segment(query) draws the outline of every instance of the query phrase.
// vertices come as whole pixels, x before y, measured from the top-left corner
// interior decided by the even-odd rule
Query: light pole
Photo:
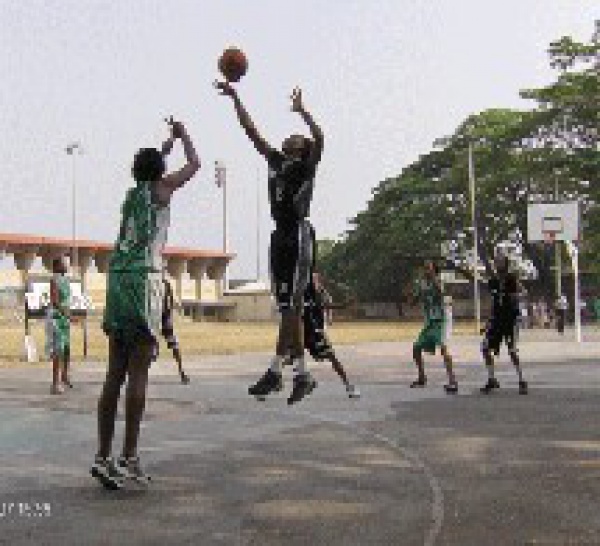
[[[72,163],[72,201],[71,236],[72,240],[71,257],[73,271],[79,264],[77,246],[76,242],[77,230],[77,217],[76,213],[77,207],[77,196],[76,173],[76,156],[80,156],[83,155],[83,149],[80,143],[75,142],[68,145],[65,150],[67,154],[71,156],[73,160]]]
[[[476,195],[475,174],[473,154],[473,144],[469,141],[468,150],[468,167],[470,192],[471,210],[473,237],[473,269],[474,291],[475,316],[477,332],[480,330],[481,316],[481,312],[479,290],[479,272],[478,267],[479,263],[478,250],[478,237],[476,211]]]
[[[228,238],[227,205],[227,171],[224,162],[220,161],[215,161],[215,182],[217,186],[223,190],[223,210],[222,214],[223,224],[222,232],[223,234],[222,249],[224,254],[226,254],[228,250]],[[223,291],[227,290],[228,286],[228,280],[227,265],[225,265],[225,269],[223,281]]]
[[[256,213],[257,217],[256,222],[257,222],[256,231],[256,281],[258,282],[260,279],[260,180],[258,168],[257,167],[256,176]]]

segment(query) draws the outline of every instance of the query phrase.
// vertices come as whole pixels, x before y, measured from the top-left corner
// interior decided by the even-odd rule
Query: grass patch
[[[175,322],[175,331],[180,341],[182,352],[187,356],[272,351],[276,340],[277,325],[273,323],[262,323],[244,322],[234,323],[196,322],[183,318],[177,318]],[[374,321],[362,322],[336,322],[329,329],[329,335],[334,345],[351,344],[370,342],[387,342],[411,340],[415,338],[421,327],[420,323],[410,322]],[[8,364],[22,361],[24,357],[24,333],[22,324],[0,322],[0,364]],[[107,356],[107,339],[101,330],[99,320],[95,318],[88,321],[88,360],[105,360]],[[80,323],[72,326],[72,352],[74,361],[81,360],[83,355],[83,333]],[[43,359],[45,338],[43,321],[35,320],[31,329],[39,355]],[[454,326],[454,334],[474,334],[475,330],[473,323],[459,323]]]

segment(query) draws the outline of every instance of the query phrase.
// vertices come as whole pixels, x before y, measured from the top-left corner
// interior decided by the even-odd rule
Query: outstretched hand
[[[302,91],[300,87],[295,87],[292,92],[290,97],[292,101],[292,105],[291,110],[294,112],[301,113],[305,110],[302,97]]]
[[[236,91],[229,81],[222,81],[215,80],[213,85],[216,89],[220,91],[220,94],[224,96],[228,96],[232,98],[236,95]]]
[[[171,133],[172,139],[178,139],[182,138],[185,132],[185,128],[182,122],[176,121],[174,120],[173,116],[169,116],[171,117],[165,118],[165,121],[169,126]]]

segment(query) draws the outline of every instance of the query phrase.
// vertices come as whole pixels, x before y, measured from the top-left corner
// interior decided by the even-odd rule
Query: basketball
[[[237,82],[247,73],[248,64],[246,56],[240,49],[233,47],[228,47],[219,58],[218,65],[219,70],[228,82]]]

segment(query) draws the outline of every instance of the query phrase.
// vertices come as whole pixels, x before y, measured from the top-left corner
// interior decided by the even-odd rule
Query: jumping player
[[[53,276],[50,283],[50,305],[48,309],[47,326],[47,333],[48,353],[52,361],[53,367],[51,394],[63,394],[64,387],[73,388],[69,378],[70,350],[70,323],[71,319],[70,304],[71,295],[70,282],[66,276],[67,268],[63,258],[55,258],[52,263]]]
[[[189,376],[186,375],[183,368],[182,357],[179,346],[179,342],[174,332],[173,318],[174,304],[174,298],[171,285],[167,279],[163,279],[164,285],[164,300],[162,318],[161,332],[167,343],[167,347],[171,350],[174,358],[177,364],[180,377],[182,384],[190,384]]]
[[[193,177],[200,167],[198,156],[183,124],[172,119],[168,120],[171,137],[163,144],[162,151],[151,148],[140,149],[135,155],[132,172],[136,184],[127,191],[122,210],[121,226],[109,266],[107,296],[103,324],[103,328],[109,339],[109,359],[106,377],[98,404],[98,451],[90,473],[108,489],[122,488],[124,478],[131,478],[146,484],[149,479],[141,467],[137,452],[140,425],[144,411],[149,369],[160,333],[164,294],[162,250],[166,242],[170,216],[170,204],[173,193]],[[125,435],[121,457],[114,463],[111,457],[111,451],[117,408],[121,387],[127,378],[125,412]],[[177,139],[181,140],[187,164],[176,172],[165,174],[165,159]]]
[[[310,129],[312,140],[296,133],[284,139],[281,151],[276,150],[261,136],[234,88],[227,82],[215,82],[215,86],[225,95],[232,99],[240,124],[258,152],[265,158],[269,166],[268,187],[271,214],[276,227],[271,236],[270,259],[272,287],[281,315],[278,339],[275,354],[268,369],[256,384],[251,386],[248,391],[250,395],[261,397],[283,388],[282,365],[288,356],[292,358],[296,372],[292,392],[288,399],[288,405],[299,401],[316,387],[316,382],[307,370],[304,354],[302,327],[302,313],[304,293],[309,282],[314,262],[315,231],[307,219],[312,198],[316,170],[323,151],[323,133],[304,106],[301,89],[295,88],[292,94],[292,111],[298,113]]]
[[[501,386],[494,375],[494,356],[499,354],[501,343],[506,342],[510,358],[517,372],[519,383],[519,394],[528,394],[528,385],[523,377],[517,349],[517,327],[519,315],[518,295],[520,290],[517,276],[509,271],[509,258],[501,255],[496,257],[495,264],[496,273],[489,279],[488,286],[491,294],[492,302],[491,315],[484,329],[484,338],[482,344],[482,352],[488,372],[488,381],[480,390],[487,395]]]
[[[424,369],[423,352],[434,354],[438,346],[442,355],[448,377],[448,383],[443,387],[447,394],[456,394],[458,390],[458,384],[453,370],[452,359],[447,347],[445,330],[446,326],[446,315],[444,307],[444,297],[439,273],[439,269],[435,263],[430,261],[425,263],[423,278],[415,285],[415,297],[421,300],[423,306],[425,321],[423,328],[413,346],[413,356],[418,372],[418,379],[411,384],[411,388],[424,387],[427,381]]]
[[[314,360],[319,361],[328,360],[345,385],[349,398],[360,398],[360,391],[356,386],[350,383],[341,363],[337,357],[326,333],[326,313],[333,307],[331,303],[330,298],[323,285],[319,273],[313,272],[312,281],[307,288],[305,294],[303,319],[305,347],[309,352]]]

